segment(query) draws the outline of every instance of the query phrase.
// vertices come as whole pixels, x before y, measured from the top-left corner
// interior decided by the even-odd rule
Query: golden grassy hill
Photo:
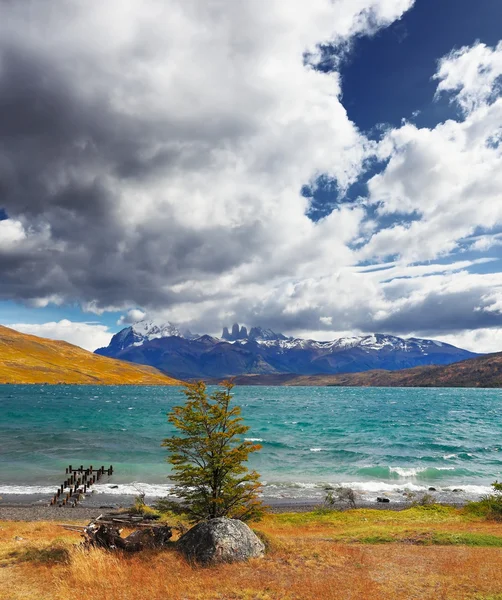
[[[152,367],[133,365],[123,361],[99,356],[63,341],[55,341],[21,333],[0,325],[0,384],[34,384],[49,383],[112,385],[126,384],[139,385],[178,385],[182,382],[164,375]]]

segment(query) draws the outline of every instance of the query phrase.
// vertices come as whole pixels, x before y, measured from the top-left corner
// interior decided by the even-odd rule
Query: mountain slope
[[[97,354],[155,367],[162,371],[183,379],[208,378],[220,378],[251,374],[281,374],[285,373],[305,375],[331,374],[366,371],[377,369],[397,370],[424,365],[448,364],[476,356],[472,353],[441,342],[416,338],[404,339],[389,335],[377,334],[339,339],[325,342],[288,337],[255,326],[249,331],[235,323],[230,331],[225,326],[221,339],[209,336],[188,337],[170,324],[162,326],[144,322],[123,330],[115,335],[108,347],[96,350]]]
[[[151,367],[141,367],[113,359],[101,357],[65,342],[55,341],[21,333],[0,325],[0,384],[10,383],[15,384],[49,383],[96,384],[177,385],[181,382],[163,374]]]
[[[465,387],[498,388],[502,387],[502,352],[488,355],[455,363],[445,366],[434,366],[420,367],[398,371],[390,371],[376,370],[357,373],[349,373],[334,375],[321,375],[305,376],[288,374],[284,375],[253,375],[237,377],[234,381],[237,385],[275,385],[298,386],[357,386],[380,387]]]

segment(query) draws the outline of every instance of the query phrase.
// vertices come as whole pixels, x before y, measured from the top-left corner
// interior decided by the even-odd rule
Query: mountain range
[[[383,387],[465,387],[498,388],[502,387],[502,353],[494,353],[444,366],[425,366],[395,371],[375,370],[356,373],[349,373],[334,375],[295,375],[291,374],[269,375],[245,375],[234,378],[235,385],[332,386]],[[210,383],[219,383],[217,379]]]
[[[244,375],[275,375],[284,374],[307,375],[330,375],[383,369],[391,371],[428,365],[445,365],[479,356],[473,353],[439,341],[416,338],[405,339],[394,336],[376,333],[370,335],[346,337],[328,341],[320,341],[291,337],[258,327],[247,328],[236,323],[231,328],[225,327],[220,338],[207,335],[195,335],[188,331],[183,332],[171,323],[159,324],[152,321],[141,321],[116,333],[107,347],[96,350],[97,354],[157,368],[161,371],[179,379],[205,379],[230,377]]]
[[[125,362],[99,356],[63,341],[55,341],[21,333],[0,325],[0,384],[56,384],[60,383],[71,384],[116,385],[124,384],[141,385],[177,385],[181,383],[150,367],[129,364]]]

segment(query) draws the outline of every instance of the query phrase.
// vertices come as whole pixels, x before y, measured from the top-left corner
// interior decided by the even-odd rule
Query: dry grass
[[[0,383],[21,384],[59,383],[107,385],[111,384],[158,385],[180,385],[179,381],[164,375],[152,367],[133,365],[127,362],[99,356],[65,342],[55,341],[21,333],[0,325]]]
[[[502,600],[502,547],[488,547],[484,544],[494,537],[502,546],[502,526],[466,516],[458,511],[428,511],[415,509],[400,513],[377,511],[353,511],[341,514],[271,515],[255,526],[266,538],[270,546],[266,558],[243,564],[225,565],[213,568],[199,568],[189,565],[173,550],[158,552],[151,551],[129,556],[96,550],[84,551],[78,547],[78,535],[48,523],[0,523],[0,600],[41,600],[81,597],[87,600],[196,600],[274,600],[389,599]],[[394,534],[392,543],[368,543],[380,536]],[[462,536],[471,535],[481,547],[462,545]],[[423,546],[423,535],[440,536],[428,545]],[[439,545],[442,535],[446,543],[455,545]]]

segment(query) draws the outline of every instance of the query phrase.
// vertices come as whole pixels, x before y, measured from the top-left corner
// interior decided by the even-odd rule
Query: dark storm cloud
[[[191,293],[173,295],[165,290],[166,285],[203,275],[219,274],[242,262],[263,241],[260,222],[253,222],[236,228],[214,227],[200,231],[188,229],[177,222],[167,204],[145,224],[129,230],[122,225],[127,216],[107,175],[114,174],[121,180],[142,180],[180,165],[185,169],[196,169],[210,159],[202,147],[192,146],[190,152],[184,153],[176,144],[170,149],[145,154],[144,150],[179,134],[179,126],[150,119],[129,118],[113,111],[106,98],[84,99],[61,74],[54,62],[45,60],[32,51],[11,46],[2,47],[0,42],[0,192],[3,206],[9,217],[21,220],[26,228],[36,231],[50,225],[50,236],[39,249],[21,247],[0,254],[1,298],[26,300],[55,294],[66,300],[96,301],[96,307],[117,306],[133,303],[149,306],[168,306],[175,298],[176,302],[194,299]],[[195,128],[188,127],[183,134],[189,138],[196,135]]]
[[[443,333],[454,333],[468,329],[492,328],[502,326],[502,314],[495,310],[489,310],[491,303],[484,299],[487,289],[473,289],[464,292],[441,294],[431,293],[418,303],[410,305],[406,305],[382,320],[367,319],[361,321],[361,328],[368,330],[374,329],[375,324],[383,331],[398,332],[403,333],[411,331],[419,332],[423,335],[439,335]]]

